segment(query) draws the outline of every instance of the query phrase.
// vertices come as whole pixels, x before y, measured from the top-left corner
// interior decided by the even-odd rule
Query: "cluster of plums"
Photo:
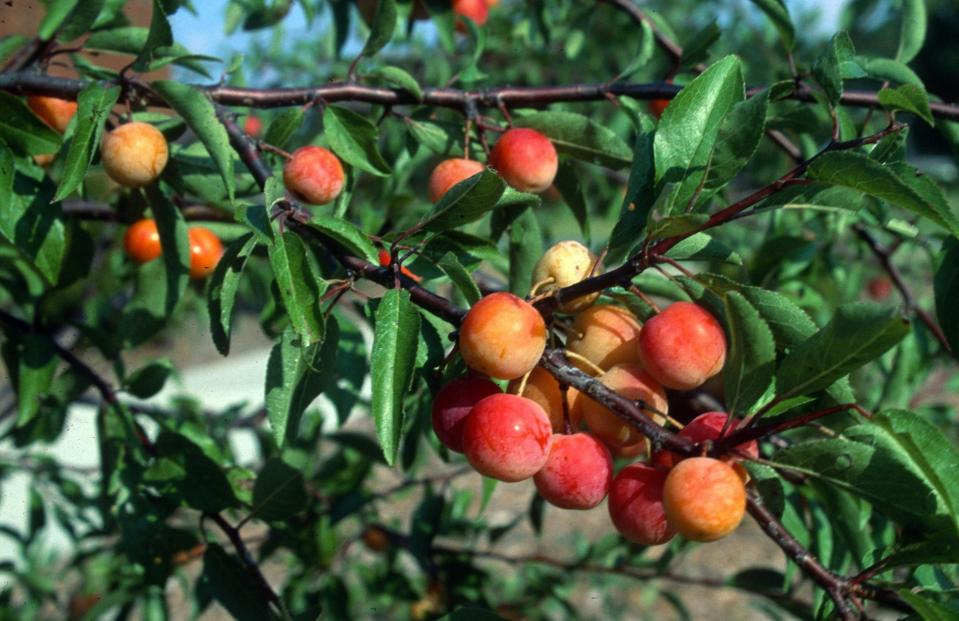
[[[532,478],[541,497],[563,509],[592,509],[607,497],[613,526],[627,539],[646,545],[663,544],[679,533],[693,541],[711,541],[731,533],[741,521],[746,507],[745,472],[736,460],[759,456],[755,440],[737,447],[724,459],[685,456],[663,450],[650,454],[646,438],[602,404],[569,386],[565,392],[552,374],[537,365],[546,347],[547,327],[541,314],[527,301],[503,291],[483,297],[469,311],[459,329],[458,350],[471,372],[446,384],[436,395],[432,409],[432,425],[440,441],[451,450],[462,453],[479,473],[509,483]],[[640,404],[645,414],[664,425],[668,408],[665,389],[692,389],[719,373],[725,361],[726,343],[722,327],[710,313],[692,302],[675,302],[643,324],[625,308],[609,304],[594,305],[595,294],[566,303],[560,310],[575,314],[565,343],[574,363],[616,393]],[[543,291],[580,281],[598,268],[595,257],[578,242],[560,242],[546,253],[533,272]],[[718,439],[729,427],[728,414],[709,411],[690,422],[679,434],[697,443]],[[614,474],[614,458],[643,458]],[[493,380],[510,380],[505,393]]]

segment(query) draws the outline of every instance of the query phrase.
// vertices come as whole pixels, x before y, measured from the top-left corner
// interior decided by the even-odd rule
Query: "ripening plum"
[[[124,234],[124,248],[127,254],[137,263],[142,264],[154,260],[162,254],[162,249],[156,221],[152,219],[141,219],[130,226]]]
[[[483,26],[486,22],[488,18],[489,7],[486,0],[452,0],[451,8],[454,14],[458,16],[455,25],[456,29],[461,32],[466,32],[467,28],[461,17],[465,17],[471,20],[478,26]]]
[[[534,475],[534,483],[541,496],[548,502],[560,508],[584,510],[595,507],[606,497],[612,477],[612,461],[608,449],[598,440],[585,432],[568,435],[555,434],[547,461],[541,470]]]
[[[587,247],[576,241],[561,241],[549,248],[535,265],[532,274],[532,283],[539,283],[551,279],[549,283],[541,287],[537,293],[551,291],[578,283],[591,275],[597,263],[597,258]],[[571,300],[560,306],[560,311],[570,313],[580,311],[592,304],[599,296],[597,292]],[[600,273],[598,267],[594,273]]]
[[[65,131],[71,119],[75,116],[78,106],[77,102],[53,97],[34,95],[26,97],[27,106],[46,124],[61,134]]]
[[[565,344],[568,350],[586,358],[600,368],[606,370],[617,364],[635,364],[639,362],[639,342],[641,331],[641,325],[635,316],[624,308],[610,305],[598,305],[586,309],[577,315],[571,327],[572,334]],[[590,372],[587,368],[573,360],[583,371]]]
[[[485,397],[474,406],[467,417],[462,431],[463,451],[471,465],[481,474],[506,482],[516,482],[530,478],[545,465],[550,451],[552,432],[548,417],[541,407],[532,400],[505,393]]]
[[[522,376],[534,368],[545,350],[547,331],[543,318],[532,305],[509,293],[497,292],[483,298],[473,305],[462,322],[459,332],[459,350],[467,366],[483,374],[500,379],[514,379]]]
[[[663,506],[670,526],[689,540],[704,542],[714,541],[727,535],[737,528],[744,516],[746,505],[746,494],[743,480],[733,467],[722,461],[706,457],[694,457],[681,461],[670,470],[663,487]]]
[[[726,422],[729,417],[727,413],[714,411],[701,414],[691,421],[678,434],[697,443],[719,439]],[[671,467],[683,459],[682,455],[669,451],[663,450],[654,454],[654,463],[666,467]],[[751,459],[758,458],[759,454],[758,441],[752,440],[735,447]],[[740,459],[737,455],[730,454],[722,457],[722,461],[732,461]],[[735,429],[734,422],[727,431],[727,435]]]
[[[563,397],[559,383],[554,376],[542,367],[535,367],[527,379],[524,390],[520,396],[533,400],[542,407],[549,417],[553,431],[557,433],[565,432],[565,425],[563,409]],[[569,409],[570,423],[574,430],[579,426],[581,414],[578,410],[574,409],[572,401],[567,392],[567,405]],[[517,395],[522,379],[515,379],[509,384],[508,391]]]
[[[311,204],[322,205],[332,201],[342,192],[345,177],[344,170],[340,161],[330,150],[319,146],[311,145],[298,148],[284,166],[283,173],[284,184],[294,195]]]
[[[202,279],[213,272],[223,253],[222,243],[217,235],[205,227],[195,226],[188,229],[188,238],[190,249],[190,261],[189,274],[192,279]]]
[[[611,519],[615,527],[626,539],[647,546],[667,543],[675,534],[675,530],[667,521],[664,509],[663,490],[667,474],[666,470],[640,463],[636,463],[623,468],[613,479],[609,491],[608,507]]]
[[[437,393],[432,405],[432,420],[433,428],[441,442],[452,451],[463,453],[462,431],[466,418],[475,404],[486,397],[502,392],[499,387],[488,379],[478,376],[467,376],[452,380]]]
[[[101,162],[108,176],[122,186],[134,188],[146,186],[157,179],[167,164],[169,152],[167,141],[161,132],[153,125],[143,122],[131,122],[121,125],[104,136],[101,148]]]
[[[536,130],[525,128],[515,128],[507,131],[499,138],[490,155],[490,164],[510,186],[520,191],[538,193],[545,191],[552,184],[558,169],[558,158],[555,148],[549,138]]]
[[[638,365],[617,365],[598,378],[607,387],[632,401],[643,401],[649,409],[644,408],[643,412],[658,423],[664,422],[662,414],[667,413],[668,405],[665,393],[660,385]],[[611,447],[622,447],[631,446],[643,440],[644,436],[637,430],[610,410],[587,396],[583,396],[579,405],[584,421],[591,432]]]
[[[725,361],[726,341],[722,326],[711,314],[701,307],[691,302],[675,302],[660,313],[646,322],[639,339],[639,349],[642,363],[651,376],[667,388],[687,390],[700,386],[709,378],[720,372]]]

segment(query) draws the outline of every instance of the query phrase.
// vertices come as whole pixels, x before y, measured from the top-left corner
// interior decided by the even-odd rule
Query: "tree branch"
[[[465,90],[449,88],[424,88],[422,100],[405,90],[337,82],[320,86],[265,89],[235,87],[222,85],[196,86],[222,105],[261,108],[285,107],[303,105],[320,100],[330,103],[342,101],[362,102],[387,106],[424,105],[462,110],[468,106],[492,109],[505,105],[509,107],[539,106],[553,103],[599,101],[612,96],[625,96],[640,100],[671,99],[681,90],[680,86],[667,83],[587,83],[555,86],[523,87],[499,87],[477,90]],[[38,73],[14,71],[0,74],[0,90],[23,95],[39,94],[74,100],[87,81],[54,77]],[[856,107],[880,107],[877,92],[846,90],[841,97],[840,104]],[[930,101],[930,109],[935,117],[959,121],[959,105]],[[131,94],[149,104],[166,107],[166,102],[142,86],[132,82],[127,85]],[[808,102],[816,102],[813,93],[809,88],[800,88],[787,98]],[[747,96],[754,96],[766,87],[752,87],[747,92]]]

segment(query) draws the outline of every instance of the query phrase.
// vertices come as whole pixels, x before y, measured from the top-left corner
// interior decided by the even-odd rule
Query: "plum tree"
[[[142,264],[153,260],[163,254],[156,222],[152,219],[142,219],[129,226],[124,235],[124,248],[127,254],[136,262]]]
[[[668,405],[665,393],[660,385],[638,365],[624,365],[615,365],[599,378],[604,385],[621,395],[633,401],[640,401],[644,403],[643,412],[658,422],[664,422],[663,415],[667,413]],[[614,447],[633,446],[644,438],[637,429],[625,421],[608,408],[587,396],[581,396],[579,406],[584,420],[589,430],[609,446]]]
[[[737,528],[744,516],[746,505],[746,494],[743,480],[733,467],[722,461],[706,457],[694,457],[681,461],[670,470],[663,487],[663,504],[669,524],[679,533],[689,540],[704,542],[714,541],[727,535]]]
[[[462,436],[465,419],[474,405],[486,397],[502,392],[499,387],[488,379],[480,376],[467,376],[452,380],[439,391],[433,401],[431,408],[431,416],[433,428],[440,441],[450,450],[463,453],[463,441]]]
[[[167,142],[163,134],[155,127],[149,123],[134,121],[119,126],[104,137],[101,148],[101,162],[108,176],[122,186],[136,188],[145,186],[156,180],[163,171],[167,164],[169,153]]]
[[[680,431],[679,435],[687,438],[697,443],[701,443],[710,440],[716,440],[720,438],[729,416],[726,412],[711,411],[703,413],[691,421]],[[654,463],[666,467],[671,467],[684,458],[672,451],[657,451],[653,456]],[[758,441],[752,440],[736,446],[737,450],[753,460],[759,456]],[[736,460],[741,458],[735,455],[728,455],[721,458],[725,461]],[[735,423],[729,427],[728,433],[735,429]]]
[[[541,406],[549,417],[553,430],[558,433],[563,432],[565,428],[563,405],[563,394],[559,383],[554,376],[541,367],[535,367],[528,376],[522,393],[518,392],[522,379],[515,379],[508,385],[508,391],[515,394],[532,400]],[[571,426],[575,429],[579,426],[581,415],[580,410],[574,408],[567,394],[567,405],[569,412]]]
[[[667,470],[640,463],[636,463],[623,468],[613,479],[609,489],[608,510],[614,526],[626,539],[644,545],[658,545],[668,542],[675,534],[675,529],[667,520],[664,505],[664,486],[667,476]]]
[[[568,350],[585,358],[603,370],[607,370],[616,364],[631,364],[639,362],[639,340],[641,332],[641,325],[634,315],[625,308],[611,305],[596,305],[581,312],[577,315],[571,327],[571,335],[566,344]]]
[[[533,306],[514,295],[504,292],[497,292],[484,297],[475,304],[466,315],[460,327],[458,341],[460,353],[467,366],[483,374],[500,379],[515,379],[532,370],[542,355],[546,345],[546,325],[541,315]]]
[[[548,502],[560,508],[583,510],[590,509],[596,506],[606,497],[612,477],[613,466],[609,451],[600,441],[585,432],[570,435],[554,434],[549,454],[544,466],[533,477],[536,488],[542,497]]]
[[[549,248],[535,265],[532,274],[532,283],[544,283],[536,293],[545,293],[577,283],[594,273],[599,273],[596,256],[585,246],[577,241],[561,241]],[[583,310],[598,298],[598,292],[574,299],[560,306],[560,311],[572,313]]]
[[[506,393],[490,395],[476,403],[466,418],[462,431],[463,451],[471,465],[481,474],[506,482],[517,482],[530,478],[544,466],[549,455],[552,433],[548,417],[541,407],[534,401]]]
[[[213,272],[223,253],[222,243],[217,235],[205,227],[199,226],[189,227],[188,236],[190,251],[190,265],[189,272],[191,278],[198,279],[204,278]]]
[[[309,145],[297,149],[283,167],[283,177],[286,188],[310,204],[322,205],[332,201],[342,192],[345,176],[341,162],[333,153],[324,147]]]
[[[432,171],[428,184],[428,195],[431,202],[436,203],[445,195],[450,188],[464,180],[483,171],[486,166],[480,162],[461,158],[452,158],[440,162]]]
[[[26,98],[27,105],[35,114],[49,126],[59,132],[63,133],[76,113],[78,106],[76,102],[48,96],[33,95]]]
[[[725,363],[726,341],[722,326],[710,313],[696,304],[689,302],[675,302],[645,323],[639,339],[639,349],[642,363],[652,377],[667,388],[688,390],[700,386],[709,378],[719,373]]]
[[[499,138],[492,150],[489,161],[492,168],[496,170],[510,186],[520,191],[537,193],[545,191],[551,186],[558,170],[558,158],[555,148],[549,138],[536,130],[525,128],[515,128],[507,131]]]

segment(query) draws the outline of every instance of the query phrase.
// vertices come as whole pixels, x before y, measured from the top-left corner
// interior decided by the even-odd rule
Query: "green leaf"
[[[896,58],[900,62],[907,63],[914,59],[922,48],[926,36],[927,20],[925,0],[903,0],[903,13],[900,23],[900,38]]]
[[[727,410],[732,416],[747,413],[756,405],[766,392],[774,376],[776,357],[775,343],[771,330],[754,307],[739,292],[731,292],[724,297],[728,342],[728,351],[723,371],[724,393]]]
[[[891,169],[865,155],[849,152],[828,152],[815,159],[808,168],[807,175],[811,178],[846,187],[871,195],[931,220],[945,229],[955,236],[959,236],[959,222],[951,211],[918,192]]]
[[[864,303],[851,303],[840,306],[833,318],[826,326],[790,351],[783,360],[776,375],[778,398],[785,398],[796,395],[812,393],[826,388],[845,375],[874,360],[901,340],[910,331],[909,322],[899,314],[876,304]]]
[[[720,37],[721,31],[718,25],[713,21],[708,23],[693,35],[689,40],[684,42],[682,49],[682,53],[679,63],[679,67],[694,67],[698,64],[706,61],[709,57],[709,50],[712,46]]]
[[[916,73],[904,64],[898,61],[886,58],[874,57],[856,56],[854,62],[860,67],[872,78],[879,80],[888,81],[905,84],[914,84],[923,88],[923,83]]]
[[[229,200],[233,201],[235,189],[233,152],[226,129],[218,119],[213,105],[203,92],[190,85],[180,82],[162,80],[153,82],[152,86],[160,95],[183,119],[203,144],[214,162],[227,189]]]
[[[324,130],[331,149],[343,160],[353,166],[374,175],[384,177],[392,174],[392,169],[380,153],[377,146],[377,127],[364,117],[343,107],[331,105],[326,107],[323,116]]]
[[[156,185],[151,185],[146,190],[155,219],[163,252],[161,256],[166,276],[166,286],[163,306],[164,316],[170,316],[186,289],[189,279],[190,255],[190,247],[186,222],[182,212],[160,192]]]
[[[0,92],[0,140],[5,141],[10,148],[25,155],[37,155],[54,153],[59,149],[61,140],[60,135],[40,120],[29,108],[23,100],[5,92]]]
[[[657,185],[678,184],[676,191],[668,198],[663,215],[683,209],[695,195],[706,176],[723,119],[736,103],[744,100],[745,94],[741,63],[735,56],[728,56],[715,63],[678,93],[664,112],[654,139],[655,163]]]
[[[654,54],[656,47],[655,37],[650,26],[644,19],[641,23],[642,34],[640,50],[630,63],[614,80],[623,80],[648,64]]]
[[[258,239],[252,234],[247,234],[235,240],[228,245],[212,274],[208,291],[208,306],[212,338],[217,349],[224,357],[229,353],[232,322],[236,294],[246,262],[256,246]]]
[[[101,13],[107,0],[84,0],[76,5],[62,25],[57,38],[62,42],[69,42],[87,33],[92,27]]]
[[[655,202],[656,195],[655,190],[654,139],[656,128],[655,124],[650,117],[643,115],[640,119],[640,130],[633,149],[631,170],[619,217],[610,235],[609,242],[608,259],[611,264],[620,263],[642,238],[645,230],[649,214]]]
[[[79,0],[51,0],[47,8],[47,11],[38,28],[38,37],[45,41],[51,39],[67,17],[77,4]]]
[[[959,299],[959,242],[954,238],[949,238],[943,245],[941,262],[935,274],[934,285],[936,313],[939,324],[950,346],[954,357],[959,357],[959,313],[955,312]]]
[[[936,125],[929,106],[928,95],[922,87],[912,84],[905,84],[896,88],[884,88],[879,91],[878,96],[879,101],[885,108],[893,110],[902,110],[916,114],[931,126]]]
[[[490,610],[476,607],[462,607],[449,614],[443,616],[437,621],[504,621],[506,620]]]
[[[632,160],[632,153],[627,144],[611,130],[580,114],[562,111],[547,111],[534,113],[514,118],[514,126],[534,129],[546,135],[560,153],[565,153],[575,158],[616,169],[628,166]]]
[[[308,225],[342,246],[351,254],[359,258],[363,258],[372,263],[378,264],[378,251],[365,233],[349,221],[342,219],[330,217],[321,217],[317,216]]]
[[[23,35],[8,35],[0,37],[0,63],[4,62],[26,43],[28,39]]]
[[[666,217],[649,224],[647,236],[650,239],[657,239],[671,237],[686,234],[695,231],[703,226],[709,219],[709,215],[705,214],[687,214],[681,215]]]
[[[269,258],[280,294],[294,330],[306,344],[318,342],[323,338],[324,319],[320,305],[320,299],[326,288],[313,259],[300,236],[288,230],[281,235],[277,235],[274,244],[269,247]]]
[[[262,587],[236,557],[227,553],[222,547],[215,543],[209,543],[204,553],[203,572],[198,581],[197,592],[207,592],[214,598],[238,621],[261,621],[273,618],[267,599],[263,596]]]
[[[436,204],[431,213],[420,223],[424,230],[436,232],[452,229],[477,220],[487,212],[495,208],[507,189],[506,183],[497,175],[488,168],[458,183],[449,189]]]
[[[277,447],[282,447],[297,436],[301,415],[311,402],[330,385],[336,376],[335,372],[339,331],[335,318],[331,315],[326,324],[322,343],[304,344],[292,329],[286,329],[272,349],[267,364],[265,395],[267,413]]]
[[[293,5],[292,0],[275,0],[267,5],[263,5],[262,3],[247,14],[243,22],[242,27],[243,31],[252,31],[265,28],[276,25],[286,17]]]
[[[106,51],[129,55],[138,56],[142,50],[146,49],[150,32],[147,28],[125,26],[93,32],[86,40],[84,49]],[[192,54],[184,47],[176,42],[162,47],[155,48],[152,53],[153,58],[149,62],[149,70],[158,70],[172,63],[189,69],[207,77],[211,77],[199,61],[220,61],[215,57],[201,56]],[[74,56],[74,63],[83,56]]]
[[[166,48],[174,44],[172,29],[167,18],[166,11],[162,0],[153,0],[151,20],[149,29],[144,46],[140,49],[132,67],[137,71],[146,71],[150,70],[158,48]]]
[[[308,500],[302,473],[279,458],[274,457],[268,460],[256,479],[253,491],[253,506],[252,515],[266,522],[283,522],[307,507]]]
[[[758,6],[770,20],[778,32],[786,50],[790,52],[795,48],[795,31],[787,8],[785,4],[782,0],[752,0],[754,4]]]
[[[591,236],[590,225],[590,210],[587,197],[576,168],[567,162],[560,162],[558,169],[558,173],[554,181],[554,185],[573,215],[579,226],[586,244],[589,245]]]
[[[271,121],[265,133],[264,139],[266,143],[282,148],[286,146],[291,138],[302,125],[305,117],[305,113],[301,107],[297,107],[284,110]]]
[[[744,101],[735,104],[723,120],[716,140],[716,144],[705,185],[705,189],[717,189],[723,187],[731,180],[749,163],[756,151],[764,134],[766,113],[770,91],[766,89]]]
[[[840,49],[843,36],[849,37],[840,31],[833,38],[831,43],[815,62],[812,69],[813,76],[822,88],[831,106],[835,107],[838,104],[843,91],[843,83],[840,68],[841,59],[839,58],[838,49]]]
[[[31,421],[40,410],[41,402],[48,393],[54,378],[58,364],[58,359],[54,344],[47,335],[36,333],[26,333],[15,338],[18,364],[16,376],[17,394],[17,426],[22,427]]]
[[[94,82],[83,89],[78,96],[78,106],[75,129],[68,148],[62,175],[54,200],[62,200],[71,194],[80,186],[98,148],[102,134],[104,122],[118,99],[120,92],[120,87],[105,88]]]
[[[478,287],[472,278],[472,276],[459,261],[453,252],[447,252],[439,261],[437,265],[451,280],[464,296],[470,305],[475,304],[482,296]]]
[[[194,509],[209,512],[218,512],[238,504],[225,474],[218,464],[205,454],[201,448],[182,435],[168,431],[162,431],[155,443],[157,457],[144,474],[144,481],[158,490],[162,494],[177,500]]]
[[[135,397],[142,399],[147,399],[158,393],[163,387],[174,370],[172,362],[167,357],[151,362],[125,378],[124,385],[125,390]]]
[[[717,261],[743,266],[743,261],[739,254],[725,244],[705,233],[700,232],[683,239],[667,252],[666,256],[678,260]]]
[[[396,29],[397,11],[394,0],[378,0],[376,10],[372,22],[370,34],[361,53],[362,56],[371,56],[375,54],[388,44]]]
[[[509,290],[516,295],[524,296],[530,291],[532,274],[533,269],[536,263],[543,255],[543,238],[539,223],[532,208],[526,208],[514,219],[509,228]]]
[[[365,77],[382,81],[390,85],[406,90],[418,100],[422,100],[423,96],[423,92],[421,87],[415,78],[409,73],[403,69],[393,66],[380,66],[366,73]]]
[[[403,402],[413,376],[420,323],[420,316],[410,299],[410,294],[406,290],[389,289],[381,300],[376,312],[375,329],[371,359],[372,398],[371,407],[376,425],[377,435],[387,463],[391,467],[395,462],[399,447],[403,421]]]

